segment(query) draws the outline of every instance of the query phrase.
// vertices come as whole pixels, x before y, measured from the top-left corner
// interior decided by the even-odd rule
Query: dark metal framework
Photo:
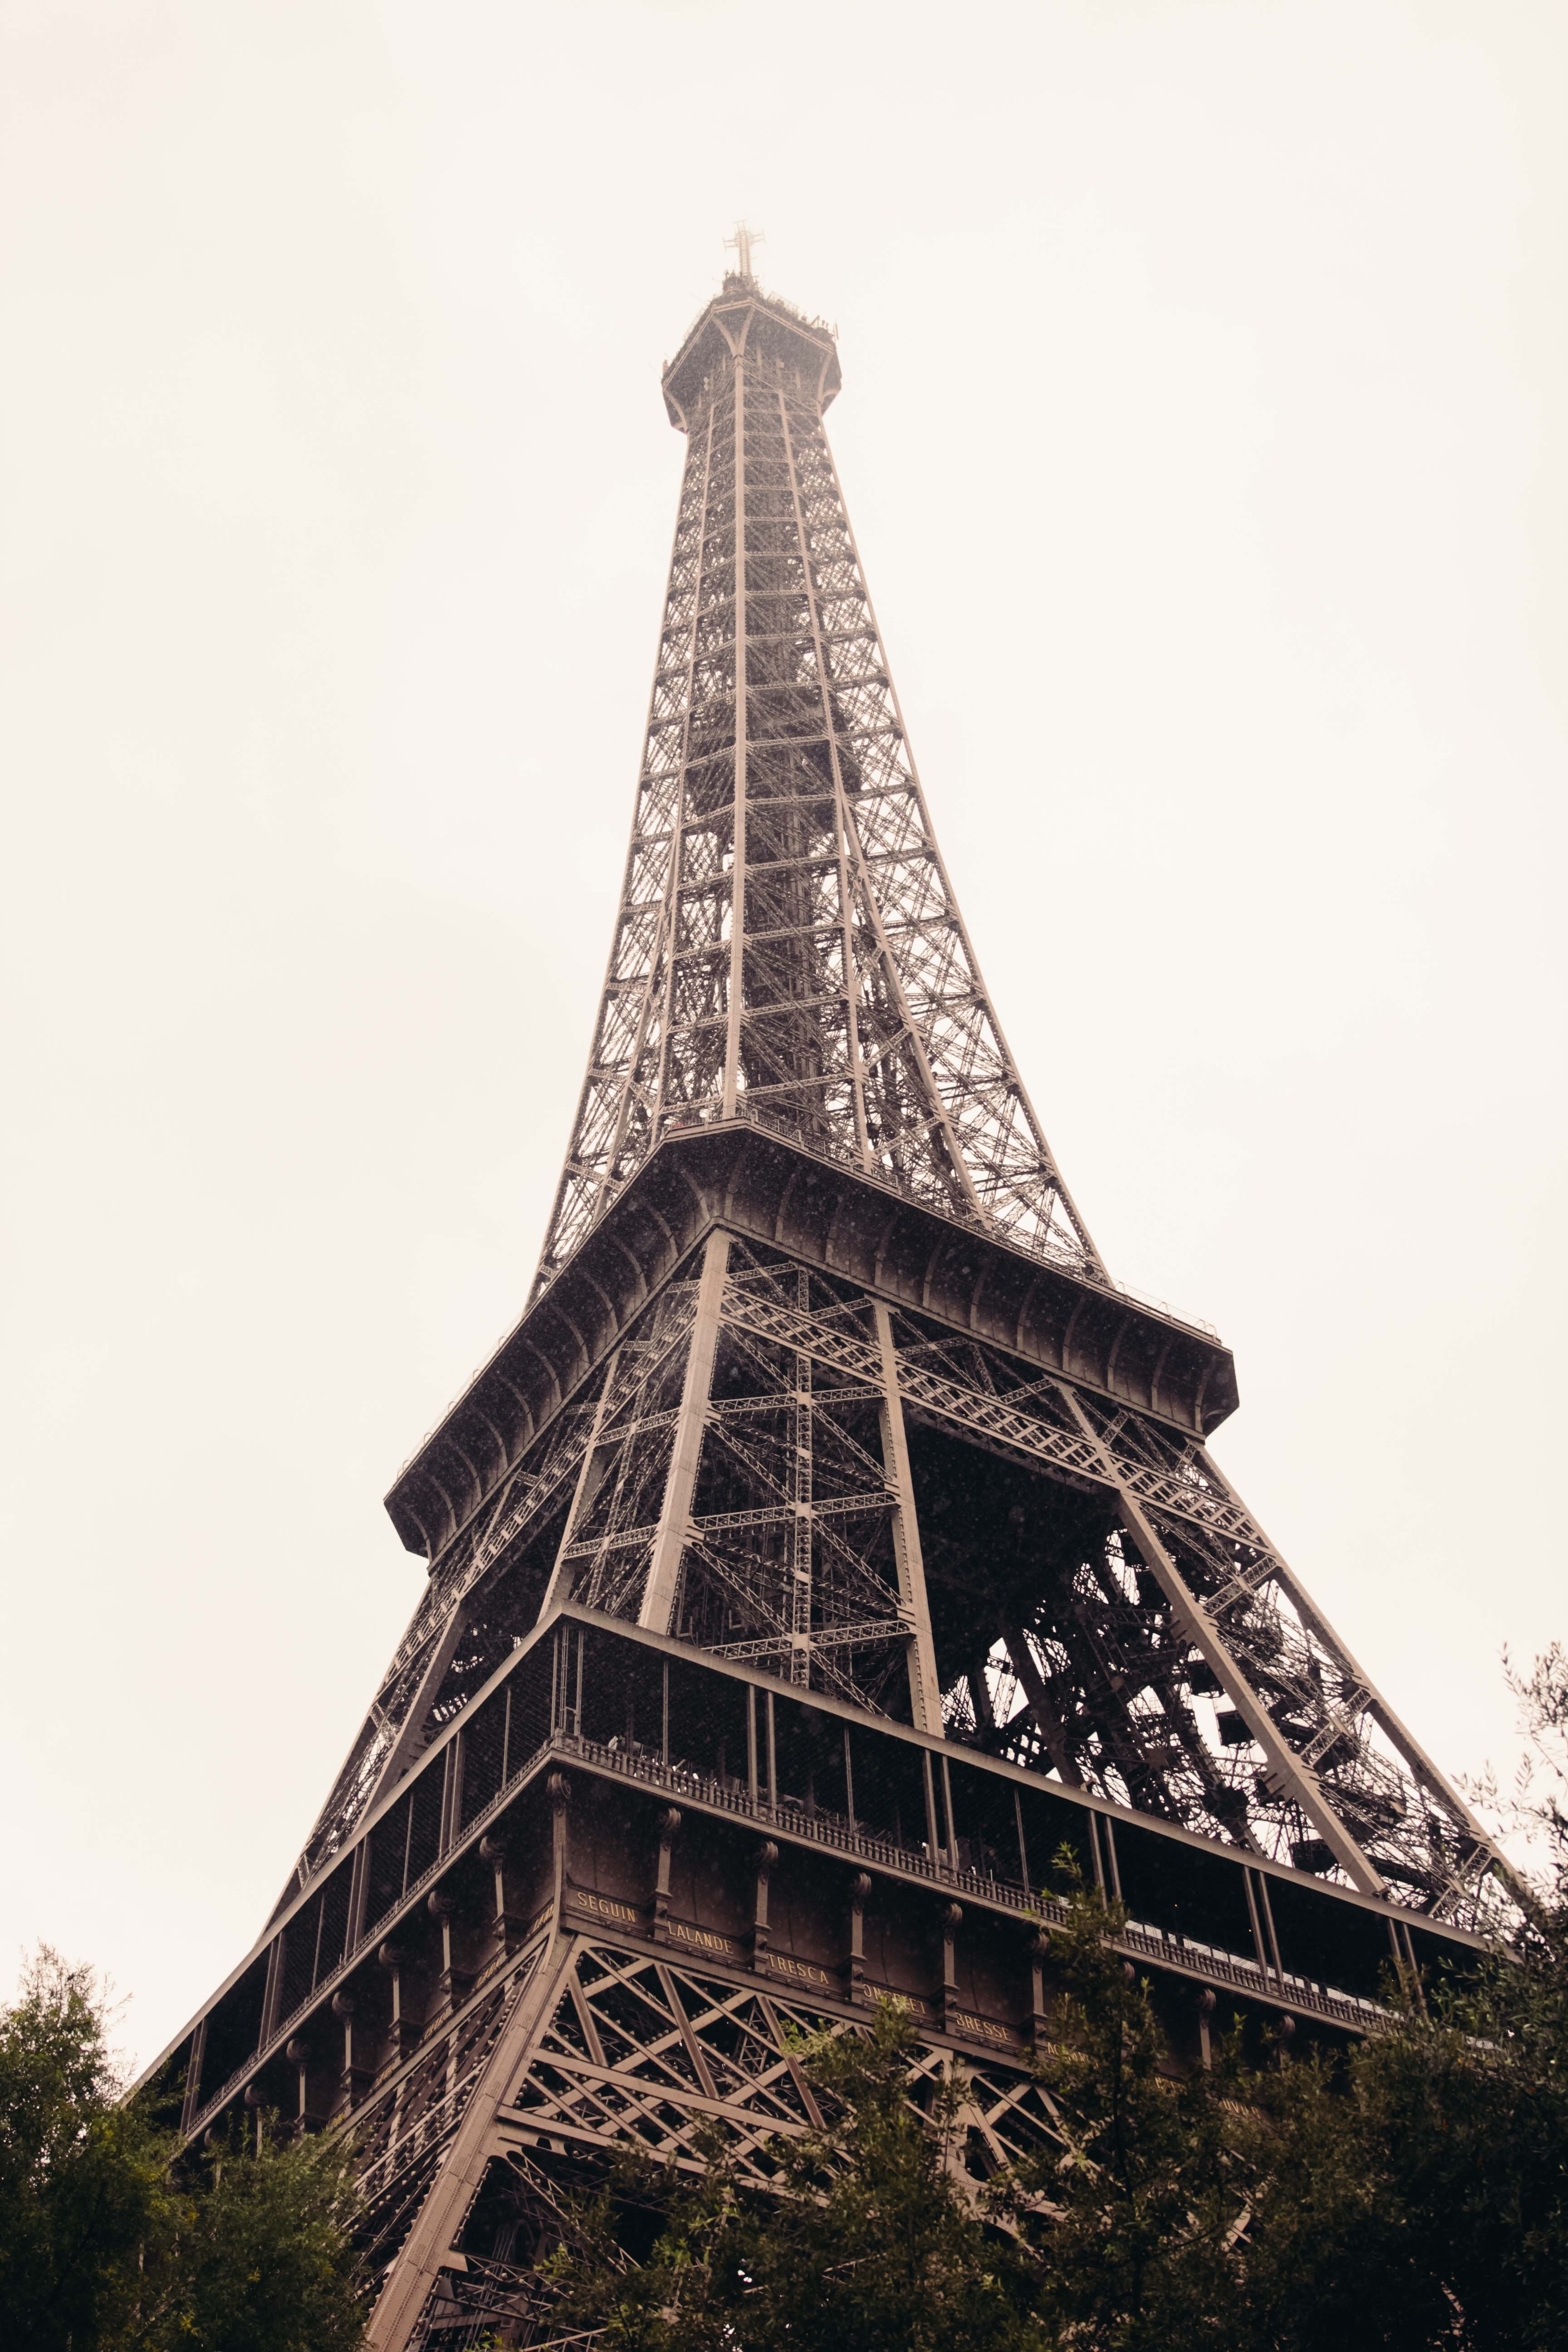
[[[195,2135],[244,2103],[283,2105],[304,2127],[354,2119],[384,2279],[371,2340],[456,2352],[490,2328],[548,2327],[529,2281],[531,2250],[572,2224],[564,2192],[617,2137],[687,2162],[702,2121],[721,2123],[743,2170],[763,2137],[811,2116],[784,2024],[852,2015],[879,1986],[911,2001],[922,2021],[921,2081],[961,2063],[973,2094],[967,2144],[980,2173],[1050,2128],[1026,2067],[1051,2002],[1043,1861],[1064,1837],[1133,1913],[1124,1946],[1162,1984],[1176,2063],[1203,2063],[1215,2004],[1245,2023],[1288,2008],[1326,2034],[1370,2030],[1379,1968],[1466,1952],[1500,1894],[1486,1833],[1331,1629],[1205,1449],[1236,1399],[1232,1362],[1215,1335],[1118,1287],[1071,1202],[1004,1041],[934,844],[822,425],[839,376],[831,332],[731,274],[663,378],[687,455],[630,854],[588,1072],[529,1311],[395,1484],[387,1506],[430,1582],[258,1948],[161,2063]],[[680,1879],[682,1817],[710,1815],[705,1864]]]

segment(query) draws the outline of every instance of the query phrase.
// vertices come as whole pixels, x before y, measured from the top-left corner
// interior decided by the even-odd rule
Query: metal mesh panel
[[[206,2103],[246,2063],[258,2047],[268,1964],[266,1953],[258,1956],[236,1984],[222,1997],[209,2015],[202,2074],[202,2099]]]
[[[370,1832],[367,1864],[365,1920],[367,1931],[374,1927],[396,1906],[404,1892],[413,1791],[396,1802]]]
[[[468,1717],[462,1732],[463,1763],[461,1820],[465,1827],[500,1790],[507,1730],[507,1696],[504,1690],[494,1695]]]

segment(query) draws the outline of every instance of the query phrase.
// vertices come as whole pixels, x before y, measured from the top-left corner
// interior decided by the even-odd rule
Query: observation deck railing
[[[355,1942],[219,2088],[205,2098],[186,2129],[191,2137],[200,2133],[253,2075],[282,2049],[306,2016],[334,1993],[365,1957],[395,1934],[392,1923],[414,1908],[517,1794],[521,1784],[552,1760],[579,1764],[852,1859],[1043,1925],[1064,1924],[1068,1915],[1063,1899],[877,1835],[839,1816],[785,1796],[774,1803],[745,1785],[560,1729],[540,1743],[489,1801],[464,1822],[460,1835]],[[1376,2001],[1281,1970],[1263,1968],[1257,1960],[1130,1919],[1112,1939],[1116,1949],[1363,2033],[1376,2030],[1389,2013]]]

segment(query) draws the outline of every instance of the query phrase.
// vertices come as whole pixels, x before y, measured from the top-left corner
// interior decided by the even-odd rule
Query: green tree
[[[1447,1976],[1396,2002],[1387,2030],[1365,2041],[1340,2068],[1304,2063],[1246,2085],[1256,2184],[1244,2271],[1245,2344],[1291,2352],[1340,2352],[1347,2342],[1391,2352],[1558,2352],[1568,2341],[1568,1657],[1554,1644],[1525,1677],[1511,1676],[1528,1736],[1527,1768],[1508,1811],[1532,1838],[1542,1863],[1518,1921],[1468,1979]]]
[[[121,2080],[107,2045],[103,2003],[91,1972],[71,1969],[45,1947],[28,1963],[17,2000],[0,2012],[0,2307],[7,2344],[40,2347],[89,2347],[116,2341],[130,2325],[143,2292],[145,2257],[157,2266],[173,2234],[174,2216],[166,2179],[169,2142],[137,2107],[120,2105]]]
[[[162,2302],[154,2326],[122,2340],[160,2352],[178,2347],[192,2352],[350,2352],[362,2342],[365,2317],[353,2235],[361,2207],[353,2181],[352,2152],[342,2141],[263,2137],[262,2143],[208,2154],[184,2196],[175,2242],[161,2274]]]
[[[1147,1985],[1116,1953],[1113,1939],[1126,1914],[1083,1886],[1071,1862],[1064,1857],[1066,1922],[1051,1930],[1052,1975],[1057,1987],[1049,2043],[1036,2069],[1054,2111],[1060,2144],[1044,2147],[992,2187],[994,2203],[1007,2210],[1028,2246],[1035,2273],[1035,2306],[1049,2345],[1091,2345],[1097,2352],[1134,2352],[1228,2343],[1223,2324],[1236,2308],[1239,2241],[1248,2215],[1256,2172],[1254,2152],[1236,2127],[1236,2081],[1202,2069],[1174,2075]]]
[[[363,2339],[361,2284],[352,2235],[357,2211],[345,2148],[324,2140],[290,2141],[268,2133],[179,2166],[177,2138],[142,2101],[126,2098],[122,2074],[110,2049],[105,2000],[94,1976],[42,1948],[27,1966],[16,2000],[0,2010],[0,2345],[40,2352],[348,2352]]]

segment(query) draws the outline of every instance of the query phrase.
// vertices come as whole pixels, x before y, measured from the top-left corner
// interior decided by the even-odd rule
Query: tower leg
[[[373,2312],[365,2337],[367,2352],[404,2352],[440,2268],[462,2228],[489,2160],[496,2109],[517,2074],[542,2016],[548,2014],[573,1956],[572,1939],[557,1934],[540,1966],[525,1982],[516,2006],[493,2047],[433,2182]]]
[[[730,1238],[726,1232],[714,1231],[705,1244],[695,1319],[689,1339],[678,1432],[638,1622],[660,1633],[668,1633],[679,1589],[679,1571],[692,1507],[729,1263]]]

